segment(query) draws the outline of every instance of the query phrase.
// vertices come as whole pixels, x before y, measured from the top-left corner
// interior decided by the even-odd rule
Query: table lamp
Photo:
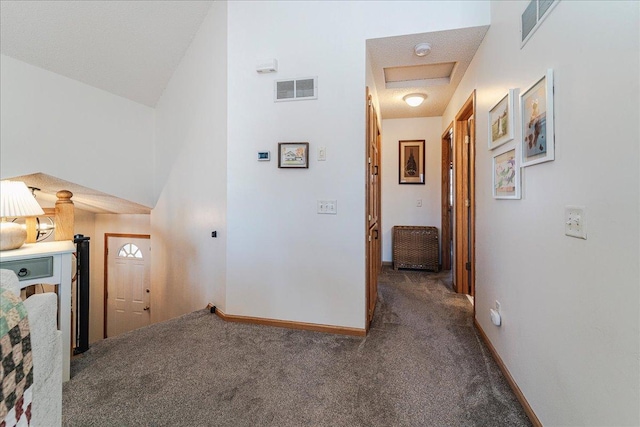
[[[43,211],[27,187],[23,182],[6,180],[0,182],[0,215],[1,219],[0,228],[0,250],[8,250],[20,248],[24,243],[27,236],[26,228],[22,225],[7,221],[7,218],[28,217],[33,216],[44,215]]]

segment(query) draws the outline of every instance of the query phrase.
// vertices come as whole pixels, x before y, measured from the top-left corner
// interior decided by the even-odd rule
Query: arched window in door
[[[125,243],[120,249],[118,253],[118,257],[129,258],[136,258],[141,259],[143,258],[141,250],[133,243]]]

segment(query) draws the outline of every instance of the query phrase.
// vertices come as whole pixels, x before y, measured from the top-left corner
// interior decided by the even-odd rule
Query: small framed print
[[[549,69],[544,77],[539,80],[523,93],[520,96],[521,124],[521,163],[523,167],[554,160],[555,143],[554,138],[553,70]]]
[[[278,143],[278,168],[309,168],[309,142],[298,142],[296,143]]]
[[[516,148],[511,148],[503,150],[493,155],[492,181],[493,185],[493,197],[496,199],[521,199],[520,170]]]
[[[424,174],[425,156],[425,140],[405,140],[403,141],[399,141],[399,184],[425,184]]]
[[[514,139],[515,107],[515,99],[518,89],[510,89],[508,93],[496,104],[489,110],[489,129],[488,148],[492,150]]]

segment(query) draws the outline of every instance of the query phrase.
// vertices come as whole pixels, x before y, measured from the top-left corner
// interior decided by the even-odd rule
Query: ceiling
[[[155,106],[211,6],[212,1],[62,1],[1,0],[0,5],[0,52],[6,55],[151,107]],[[383,118],[392,118],[438,116],[442,114],[487,31],[488,26],[367,40],[367,49],[372,65]],[[396,82],[395,87],[386,88],[384,68],[388,68],[447,63],[440,68],[454,68],[451,77],[413,82]],[[402,96],[415,92],[426,93],[427,100],[419,107],[408,107],[402,100]],[[425,57],[414,56],[413,49],[416,43],[429,42],[433,51]]]
[[[482,26],[459,29],[367,40],[367,51],[373,70],[373,74],[380,105],[380,112],[383,119],[417,117],[430,117],[442,115],[485,35],[489,27]],[[426,99],[419,107],[410,107],[403,101],[403,97],[412,93],[421,93],[426,95]],[[421,58],[414,54],[414,46],[424,42],[429,43],[432,48],[431,53]]]
[[[102,214],[149,214],[151,208],[123,199],[46,174],[40,173],[32,174],[9,178],[8,179],[14,181],[21,181],[30,187],[34,187],[37,189],[34,193],[41,206],[46,207],[52,207],[57,199],[56,192],[63,190],[71,191],[73,194],[72,200],[76,208],[93,213]]]
[[[6,55],[151,107],[155,106],[213,2],[207,1],[14,1],[1,0],[0,5],[0,52]]]

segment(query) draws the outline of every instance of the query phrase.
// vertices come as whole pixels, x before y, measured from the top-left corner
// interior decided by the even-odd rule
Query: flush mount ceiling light
[[[431,52],[431,48],[432,49],[430,44],[425,42],[426,43],[420,43],[416,45],[415,44],[414,51],[415,55],[420,56],[418,57],[423,57],[427,55]]]
[[[409,94],[403,97],[403,99],[408,105],[412,107],[416,107],[422,104],[426,97],[426,95],[418,93],[412,93],[414,94]]]

